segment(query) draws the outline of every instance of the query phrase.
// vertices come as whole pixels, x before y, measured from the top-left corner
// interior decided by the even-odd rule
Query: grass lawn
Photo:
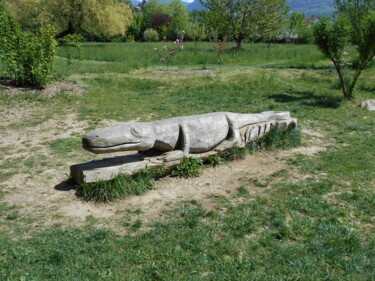
[[[43,97],[29,93],[6,95],[0,88],[0,115],[4,121],[0,125],[0,280],[375,280],[375,114],[358,108],[359,101],[375,97],[375,67],[368,68],[360,79],[354,101],[343,101],[335,72],[314,45],[283,45],[247,44],[235,55],[231,49],[226,50],[220,63],[210,43],[186,43],[184,51],[176,56],[169,67],[160,64],[153,48],[161,48],[163,43],[132,43],[120,44],[86,43],[84,47],[84,60],[68,66],[62,50],[57,61],[58,72],[65,81],[74,83],[85,90],[83,94],[74,96],[64,92],[52,97]],[[306,131],[318,133],[325,149],[313,155],[291,154],[283,158],[284,168],[267,177],[241,179],[241,186],[224,196],[212,197],[210,204],[196,200],[175,201],[162,215],[163,219],[145,222],[137,218],[137,212],[143,212],[141,204],[138,211],[125,213],[117,228],[125,229],[123,235],[104,226],[105,219],[98,215],[87,215],[83,223],[76,224],[55,208],[46,209],[41,202],[52,196],[55,201],[68,196],[69,189],[64,193],[54,186],[63,180],[55,177],[68,173],[69,165],[92,159],[80,147],[80,133],[114,122],[132,120],[149,121],[168,117],[217,111],[254,113],[269,110],[287,110],[298,119],[304,143],[307,147],[311,137]],[[28,200],[24,194],[32,194],[33,188],[39,193],[35,200]],[[76,206],[86,205],[70,190]],[[254,194],[253,187],[262,190]],[[16,201],[24,195],[23,201]]]

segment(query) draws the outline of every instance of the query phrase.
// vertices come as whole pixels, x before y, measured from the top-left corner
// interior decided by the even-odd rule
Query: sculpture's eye
[[[131,132],[134,136],[138,137],[141,137],[143,135],[143,131],[141,127],[133,127],[131,128]]]

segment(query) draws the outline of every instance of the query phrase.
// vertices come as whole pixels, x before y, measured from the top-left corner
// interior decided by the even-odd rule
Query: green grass
[[[57,139],[53,141],[49,142],[49,145],[51,150],[53,154],[59,154],[57,155],[65,154],[65,155],[73,152],[82,145],[82,141],[80,137],[74,137],[70,138]]]
[[[357,105],[360,100],[374,97],[374,66],[365,71],[357,90],[356,101],[342,101],[335,74],[315,46],[245,44],[244,49],[235,57],[230,49],[224,53],[223,64],[219,64],[209,43],[186,44],[186,49],[178,55],[170,68],[171,72],[163,72],[152,49],[163,44],[95,44],[84,44],[85,61],[69,67],[61,57],[58,62],[60,74],[85,87],[85,93],[72,99],[62,95],[51,98],[21,97],[0,95],[0,107],[5,110],[23,110],[29,108],[38,108],[42,117],[59,118],[65,113],[74,112],[94,129],[107,119],[122,121],[139,119],[143,121],[175,116],[215,111],[254,112],[269,110],[290,110],[293,117],[298,118],[303,144],[308,138],[303,129],[324,133],[321,139],[326,149],[313,156],[297,155],[287,158],[287,166],[267,178],[257,176],[243,181],[236,191],[220,197],[213,197],[209,204],[205,205],[199,201],[175,202],[175,206],[165,214],[162,222],[151,223],[138,219],[137,214],[129,213],[125,223],[131,232],[122,236],[93,226],[89,218],[87,227],[63,227],[55,225],[23,239],[28,230],[25,222],[30,216],[1,201],[0,206],[0,280],[372,280],[375,273],[375,230],[374,226],[375,204],[374,182],[375,152],[374,139],[375,117],[373,113],[360,109]],[[79,139],[74,137],[45,143],[45,147],[60,161],[67,161],[81,149]],[[14,158],[0,162],[0,178],[5,181],[16,172],[45,160],[27,156],[24,160]],[[23,128],[24,124],[19,122],[11,128]],[[185,72],[203,69],[207,72]],[[265,191],[253,193],[254,188]],[[35,123],[43,119],[35,117]]]
[[[145,169],[133,176],[129,176],[119,175],[113,179],[109,181],[100,181],[93,183],[84,183],[80,184],[79,188],[80,192],[84,199],[88,201],[105,202],[112,201],[116,199],[120,199],[126,196],[135,195],[141,195],[152,189],[154,185],[154,179],[157,175],[149,170]]]
[[[166,67],[159,63],[159,58],[153,49],[162,47],[165,43],[129,43],[125,44],[121,43],[87,43],[83,44],[84,50],[84,60],[79,64],[69,66],[66,60],[60,59],[58,63],[59,69],[63,75],[81,73],[86,73],[89,67],[91,73],[96,73],[111,72],[122,73],[147,67],[154,65],[160,65],[161,70]],[[293,62],[292,67],[318,67],[322,66],[323,55],[317,50],[315,46],[309,46],[297,45],[290,49],[290,45],[272,45],[268,48],[267,44],[244,44],[245,48],[236,54],[233,51],[234,44],[229,44],[227,49],[223,55],[223,63],[237,65],[257,65],[262,64],[266,66],[283,67]],[[185,50],[181,52],[172,60],[171,65],[188,65],[198,69],[220,64],[212,44],[210,43],[198,43],[196,47],[194,43],[185,43]],[[64,49],[59,53],[64,57]],[[169,42],[167,45],[172,46]]]

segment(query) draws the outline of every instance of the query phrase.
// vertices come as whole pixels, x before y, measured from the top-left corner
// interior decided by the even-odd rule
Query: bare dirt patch
[[[15,95],[26,92],[36,94],[40,94],[41,96],[50,97],[62,93],[72,95],[81,95],[84,90],[77,85],[71,82],[55,82],[49,85],[43,89],[39,89],[31,87],[20,87],[13,85],[7,80],[0,80],[0,89],[3,89],[3,93],[10,95]]]
[[[217,69],[198,69],[196,70],[156,70],[152,72],[155,73],[161,73],[178,74],[188,75],[191,74],[204,74],[213,73],[219,70]]]

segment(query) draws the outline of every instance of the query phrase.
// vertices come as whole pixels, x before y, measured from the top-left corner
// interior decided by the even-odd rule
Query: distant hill
[[[287,3],[291,8],[291,12],[300,12],[304,13],[306,17],[316,16],[320,16],[324,15],[331,16],[335,13],[334,4],[333,5],[334,0],[288,0]],[[202,10],[206,8],[200,4],[198,0],[194,0],[194,2],[190,3],[183,2],[189,10],[195,9]],[[164,2],[169,2],[169,0],[158,0]],[[135,0],[132,0],[133,3],[139,3]]]
[[[320,16],[324,15],[331,16],[334,14],[335,9],[333,4],[334,0],[288,0],[287,3],[291,8],[291,12],[300,12],[304,13],[306,17],[316,16]],[[196,0],[192,3],[185,3],[189,10],[197,9],[201,10],[205,8]]]
[[[186,3],[189,10],[193,10],[195,9],[202,10],[206,9],[205,7],[200,4],[197,0],[196,0],[192,3]]]
[[[291,11],[294,12],[300,12],[304,13],[306,17],[316,16],[320,16],[324,15],[331,16],[334,14],[335,10],[334,5],[334,1],[332,0],[288,0],[287,4],[291,7]]]

